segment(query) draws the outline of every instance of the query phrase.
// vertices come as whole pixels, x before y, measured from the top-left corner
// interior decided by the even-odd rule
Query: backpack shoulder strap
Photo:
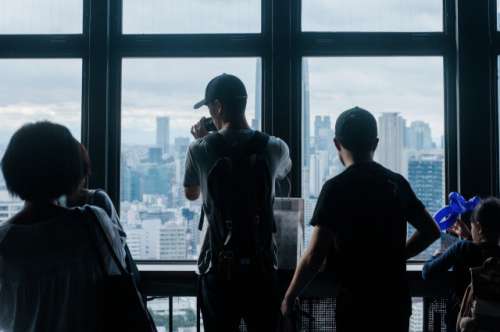
[[[248,154],[262,154],[266,148],[268,143],[270,139],[270,136],[264,133],[258,131],[254,131],[253,135],[245,145],[244,148],[244,152]]]
[[[226,140],[223,135],[218,132],[214,132],[209,134],[204,138],[205,142],[209,147],[215,151],[216,156],[220,158],[221,157],[226,156],[228,155],[230,150],[228,142]]]

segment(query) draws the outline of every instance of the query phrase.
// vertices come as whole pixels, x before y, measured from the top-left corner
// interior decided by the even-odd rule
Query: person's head
[[[491,197],[481,201],[474,211],[472,216],[471,229],[473,240],[475,243],[484,242],[499,243],[500,239],[500,199]]]
[[[209,108],[210,114],[213,119],[215,125],[219,130],[225,123],[234,123],[242,121],[245,119],[245,112],[247,100],[247,91],[242,81],[236,76],[228,74],[222,74],[212,79],[207,85],[205,93],[205,98],[193,106],[197,109],[205,105]]]
[[[378,137],[377,124],[375,119],[371,113],[359,107],[356,107],[345,111],[338,117],[335,126],[335,134],[334,143],[339,153],[340,158],[343,164],[348,160],[355,162],[367,160],[372,160],[374,152],[378,144]]]
[[[64,195],[70,195],[77,189],[85,175],[80,143],[73,137],[68,129],[61,125],[45,121],[26,124],[14,133],[7,147],[1,163],[2,170],[8,191],[13,195],[33,203],[49,203]]]

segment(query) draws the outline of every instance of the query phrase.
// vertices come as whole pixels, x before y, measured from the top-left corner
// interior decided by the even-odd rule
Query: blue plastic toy
[[[459,215],[468,212],[473,211],[476,206],[481,202],[480,198],[476,196],[467,201],[465,199],[463,196],[456,192],[451,192],[449,195],[449,205],[444,207],[437,212],[434,216],[434,218],[437,223],[442,231],[445,231],[449,228],[455,224]]]

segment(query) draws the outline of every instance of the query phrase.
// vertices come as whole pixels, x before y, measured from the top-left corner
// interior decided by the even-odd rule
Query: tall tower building
[[[406,136],[406,142],[405,146],[409,149],[420,150],[425,150],[432,149],[434,146],[432,139],[431,129],[428,123],[421,121],[414,121],[406,130],[407,135]]]
[[[315,150],[326,151],[331,147],[332,141],[334,135],[334,131],[333,131],[331,122],[331,118],[328,116],[321,117],[316,115],[314,125],[314,142]]]
[[[416,194],[424,204],[431,214],[433,214],[439,210],[444,204],[444,159],[442,154],[423,154],[418,156],[414,156],[409,159],[408,166],[408,179],[412,187]]]
[[[170,137],[170,121],[169,117],[163,116],[161,117],[157,117],[156,120],[156,145],[162,149],[162,153],[164,154],[169,153]]]
[[[404,119],[397,113],[382,113],[378,120],[378,132],[380,141],[375,158],[381,164],[395,172],[401,173],[403,170],[403,152],[405,132],[406,124]]]

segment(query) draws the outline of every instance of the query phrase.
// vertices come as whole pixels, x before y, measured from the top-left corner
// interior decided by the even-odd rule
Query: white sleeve
[[[278,162],[276,170],[276,176],[278,179],[282,179],[286,177],[290,171],[292,166],[291,157],[290,159],[289,149],[286,143],[282,140],[278,138],[277,139],[277,140],[279,144],[279,155]]]

